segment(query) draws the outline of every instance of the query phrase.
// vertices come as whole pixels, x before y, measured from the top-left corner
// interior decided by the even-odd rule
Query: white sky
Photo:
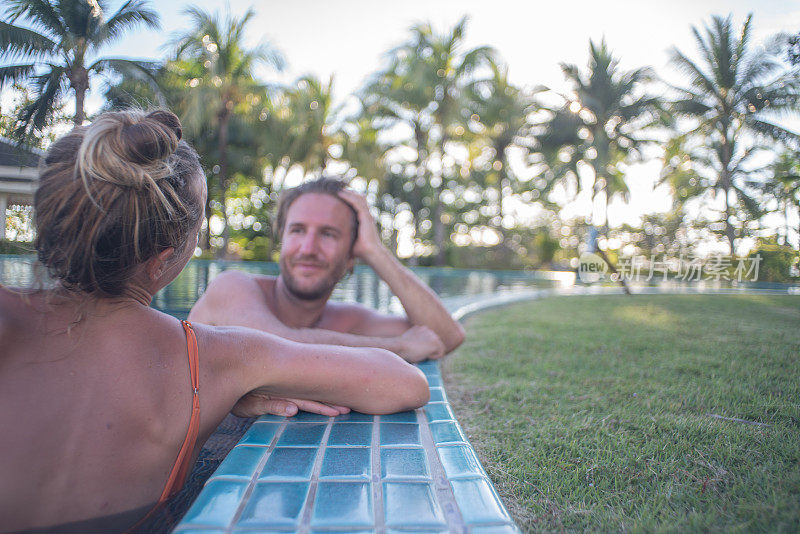
[[[282,51],[288,62],[288,71],[279,77],[265,70],[261,77],[266,80],[289,81],[308,72],[324,79],[335,75],[334,94],[339,102],[359,87],[367,76],[379,68],[384,52],[407,39],[409,27],[418,22],[430,21],[438,32],[450,28],[465,14],[470,17],[466,35],[466,46],[492,45],[508,65],[511,81],[522,86],[531,87],[542,84],[560,90],[565,89],[559,62],[575,63],[584,68],[587,60],[589,39],[599,40],[604,37],[625,70],[650,65],[667,81],[681,80],[668,66],[668,52],[674,45],[691,56],[696,52],[690,27],[707,25],[712,14],[733,14],[736,25],[741,24],[748,13],[753,13],[754,43],[780,31],[797,32],[800,28],[800,0],[673,0],[669,1],[623,0],[578,0],[545,2],[532,0],[405,0],[401,1],[359,0],[318,1],[304,0],[231,0],[227,3],[234,14],[241,15],[251,5],[257,14],[249,25],[248,39],[252,45],[265,39]],[[224,10],[226,4],[213,0],[182,1],[160,0],[150,4],[161,14],[162,30],[157,32],[140,30],[121,40],[104,55],[155,59],[164,57],[163,46],[169,35],[186,27],[188,19],[181,11],[191,3],[210,11]],[[660,168],[655,161],[631,169],[630,184],[633,195],[629,206],[614,205],[610,217],[612,225],[624,222],[637,223],[640,213],[665,210],[669,205],[664,192],[653,191],[652,183]],[[100,104],[100,91],[95,87],[87,102],[90,110]],[[122,3],[112,0],[112,12]]]

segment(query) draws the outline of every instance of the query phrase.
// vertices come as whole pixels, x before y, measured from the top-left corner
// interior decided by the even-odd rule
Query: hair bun
[[[156,110],[147,114],[147,118],[155,120],[165,125],[174,132],[178,140],[182,140],[182,127],[179,118],[172,112],[168,110]]]
[[[139,110],[105,113],[88,127],[79,151],[76,170],[88,188],[90,180],[98,180],[113,183],[119,186],[141,189],[151,186],[172,173],[171,156],[178,148],[182,135],[182,129],[178,117],[172,112],[165,110],[157,110],[146,114]]]
[[[182,133],[179,120],[175,115],[167,111],[155,111],[147,115],[140,121],[125,125],[121,132],[124,141],[122,145],[125,149],[123,154],[130,162],[141,164],[150,164],[165,159],[174,152],[178,145]]]

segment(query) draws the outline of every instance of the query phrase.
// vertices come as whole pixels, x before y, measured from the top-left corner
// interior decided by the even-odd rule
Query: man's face
[[[308,193],[297,198],[287,210],[285,226],[283,230],[280,262],[281,276],[286,286],[293,295],[304,300],[315,300],[328,296],[336,284],[352,266],[354,262],[351,252],[353,215],[351,209],[342,201],[328,194]]]

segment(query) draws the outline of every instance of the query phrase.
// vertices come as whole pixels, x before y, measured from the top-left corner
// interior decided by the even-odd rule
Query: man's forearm
[[[386,248],[381,248],[369,257],[365,257],[364,261],[369,264],[380,278],[386,282],[392,291],[399,299],[410,322],[415,325],[426,326],[435,332],[444,344],[447,352],[451,351],[461,344],[464,338],[464,331],[460,324],[454,320],[435,293],[415,275],[408,269]]]
[[[292,328],[282,324],[264,314],[247,314],[238,315],[234,318],[219,318],[215,321],[218,326],[240,326],[268,332],[290,340],[301,343],[337,345],[353,347],[369,347],[386,349],[401,355],[405,348],[402,341],[399,337],[382,337],[358,335],[317,328]]]
[[[387,337],[365,336],[334,331],[316,328],[301,328],[299,329],[287,328],[283,334],[278,334],[293,341],[304,343],[338,345],[353,347],[369,347],[385,349],[398,354],[402,354],[404,349],[399,337]]]

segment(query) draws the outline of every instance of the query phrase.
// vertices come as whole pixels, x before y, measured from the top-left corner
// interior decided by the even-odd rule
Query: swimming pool
[[[573,286],[576,275],[572,272],[538,271],[490,271],[419,267],[411,269],[453,309],[459,307],[461,303],[482,295],[486,296],[514,292],[521,290]],[[278,265],[274,263],[208,260],[193,259],[172,283],[154,296],[152,306],[180,318],[185,318],[194,303],[213,279],[225,270],[233,269],[255,274],[278,275]],[[368,266],[356,265],[354,272],[338,284],[331,298],[336,301],[357,302],[386,313],[402,313],[402,308],[397,298],[392,295],[387,284],[380,280]],[[0,255],[0,284],[15,287],[31,287],[37,283],[37,275],[34,268],[35,256]]]

